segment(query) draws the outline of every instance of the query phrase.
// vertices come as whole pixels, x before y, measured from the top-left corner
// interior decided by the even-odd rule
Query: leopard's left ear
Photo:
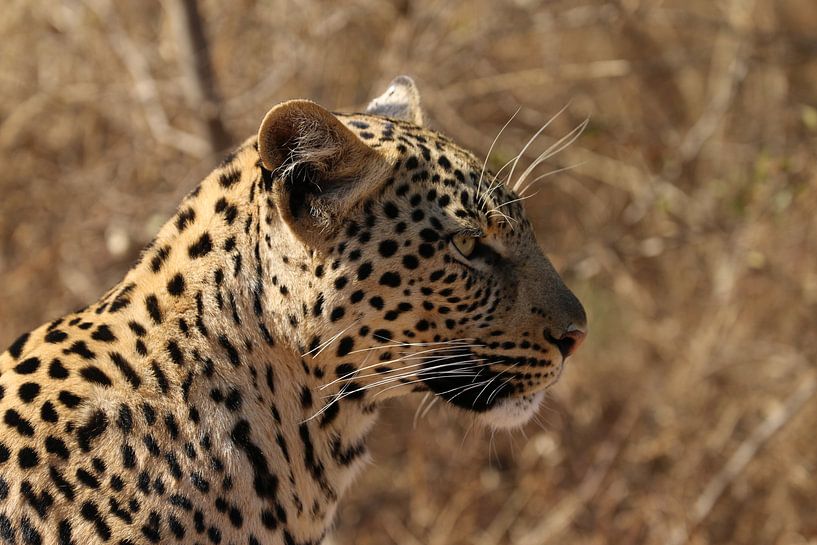
[[[366,113],[399,119],[411,122],[422,127],[425,122],[422,110],[420,106],[420,99],[419,92],[412,78],[402,75],[394,79],[384,93],[370,102],[366,109]]]
[[[304,100],[292,100],[275,106],[267,114],[260,127],[258,135],[258,151],[265,173],[270,179],[269,190],[280,215],[295,235],[311,246],[318,247],[326,240],[326,234],[339,227],[345,215],[380,186],[386,178],[390,168],[382,156],[362,141],[335,116],[317,104]]]

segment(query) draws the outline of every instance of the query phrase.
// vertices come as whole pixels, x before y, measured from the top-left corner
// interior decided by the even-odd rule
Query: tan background
[[[286,98],[308,97],[334,109],[356,109],[400,72],[415,76],[434,126],[483,155],[501,126],[521,107],[490,159],[495,168],[514,155],[547,118],[568,105],[523,160],[527,163],[588,116],[591,125],[577,142],[542,165],[538,172],[573,167],[544,179],[528,206],[542,244],[589,310],[591,334],[541,413],[540,420],[513,434],[469,430],[471,421],[435,406],[413,426],[417,398],[389,405],[373,436],[375,460],[341,508],[336,543],[417,545],[632,543],[804,544],[817,542],[817,408],[813,372],[817,357],[817,4],[811,0],[542,1],[538,0],[290,2],[242,0],[200,3],[220,100],[218,111],[232,143],[254,132],[267,108]],[[183,50],[167,6],[150,0],[5,1],[0,30],[0,346],[24,330],[93,300],[119,279],[180,198],[215,164],[200,118],[207,113],[187,86]]]

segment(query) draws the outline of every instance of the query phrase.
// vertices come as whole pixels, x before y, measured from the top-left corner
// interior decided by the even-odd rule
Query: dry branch
[[[134,92],[141,105],[149,129],[154,138],[160,143],[177,149],[198,158],[206,157],[212,150],[210,143],[198,136],[178,129],[171,125],[160,100],[158,87],[150,72],[149,64],[138,46],[132,41],[119,20],[115,10],[109,0],[86,0],[85,5],[98,16],[106,29],[109,43],[129,73],[134,83]]]
[[[626,439],[634,427],[641,413],[641,405],[633,404],[627,407],[616,423],[610,437],[598,450],[593,464],[582,481],[576,488],[574,493],[559,502],[542,521],[515,541],[519,545],[543,545],[557,539],[560,535],[573,521],[583,508],[597,493],[624,445]]]
[[[773,411],[768,416],[737,449],[718,473],[711,479],[693,505],[690,514],[687,526],[678,526],[671,533],[666,545],[682,545],[688,541],[691,533],[708,517],[717,501],[756,456],[759,451],[782,427],[796,416],[806,403],[814,397],[817,392],[817,379],[812,375],[804,378],[797,389],[788,397],[784,404]]]
[[[204,24],[201,18],[196,0],[170,0],[165,3],[169,14],[178,53],[178,59],[183,76],[184,89],[189,106],[201,116],[205,126],[210,148],[210,152],[214,154],[227,148],[231,142],[231,138],[226,129],[221,117],[220,100],[217,91],[206,37],[204,33]]]
[[[624,77],[631,73],[631,67],[628,61],[620,59],[612,59],[576,64],[563,64],[552,69],[536,68],[512,72],[501,73],[483,77],[457,82],[441,90],[439,94],[450,100],[472,99],[479,96],[519,89],[526,87],[534,87],[543,86],[566,80],[591,80]]]

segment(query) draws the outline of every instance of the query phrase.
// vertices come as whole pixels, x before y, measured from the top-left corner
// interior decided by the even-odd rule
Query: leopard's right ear
[[[276,105],[266,115],[258,132],[258,148],[262,165],[273,179],[271,190],[274,202],[281,216],[294,233],[309,245],[319,245],[327,233],[340,225],[341,218],[380,185],[389,172],[389,166],[381,155],[362,141],[330,112],[313,102],[305,100],[293,100]]]
[[[366,113],[399,119],[411,122],[419,126],[424,126],[425,120],[420,104],[420,94],[412,78],[402,75],[394,78],[384,93],[371,101],[366,108]]]

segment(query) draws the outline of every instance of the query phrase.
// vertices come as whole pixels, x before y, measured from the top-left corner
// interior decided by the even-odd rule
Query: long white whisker
[[[500,175],[507,167],[513,165],[520,157],[518,154],[507,161],[494,175],[491,183],[489,186],[485,195],[479,195],[478,197],[481,202],[482,209],[484,209],[488,199],[493,192],[504,183],[500,180]]]
[[[357,375],[350,377],[345,377],[337,380],[343,380],[347,382],[351,382],[372,377],[381,377],[390,378],[394,376],[389,377],[389,373],[403,373],[410,369],[415,368],[409,375],[415,373],[417,367],[438,362],[453,357],[459,357],[459,355],[413,364],[394,368],[384,372],[377,372],[364,375]],[[443,369],[460,366],[464,363],[475,361],[485,361],[484,359],[480,360],[461,360],[445,363],[422,369],[426,373]],[[473,368],[478,368],[489,364],[480,364],[471,366]],[[446,369],[450,371],[452,369]]]
[[[301,357],[305,357],[316,351],[312,358],[316,357],[326,348],[333,342],[352,327],[358,323],[360,319],[358,318],[351,323],[345,328],[332,337],[327,341],[319,345],[315,348],[301,355]]]
[[[461,390],[446,401],[450,402],[458,396],[467,391],[477,388],[481,386],[485,386],[486,382],[490,383],[492,379],[488,379],[475,384],[474,383],[467,385],[460,385],[458,388]],[[449,393],[452,391],[456,391],[457,388],[454,389],[444,393]]]
[[[507,380],[502,383],[489,397],[487,401],[490,404],[493,397],[500,392],[503,386],[509,382],[514,378],[514,376],[510,376]]]
[[[492,382],[506,372],[510,370],[515,368],[518,364],[519,363],[514,363],[514,364],[507,368],[503,370],[492,378],[491,381]],[[489,385],[486,385],[486,388],[483,389],[476,397],[474,402],[476,402],[478,399],[484,392],[487,387]],[[504,382],[500,387],[504,386]],[[488,403],[490,403],[490,399],[489,398]],[[499,390],[498,388],[497,391]]]
[[[506,371],[509,369],[506,369],[496,375],[494,375],[481,391],[477,395],[474,400],[474,404],[475,403],[488,387],[492,383]]]
[[[440,398],[436,396],[433,396],[431,401],[424,411],[423,412],[419,418],[424,419],[428,413]]]
[[[382,373],[371,373],[364,375],[352,377],[344,379],[345,382],[355,382],[363,379],[375,377],[381,377],[376,384],[380,384],[383,381],[403,377],[407,377],[412,376],[418,372],[418,368],[425,364],[422,361],[421,363],[398,367]],[[437,365],[432,368],[436,371],[444,371],[448,372],[455,371],[462,371],[456,367],[464,362],[458,361]],[[365,385],[367,387],[375,384]],[[389,373],[399,373],[397,375]],[[473,361],[480,361],[478,360],[470,360]]]
[[[387,365],[404,361],[411,361],[417,359],[426,359],[431,356],[422,356],[422,354],[434,352],[432,350],[415,353],[409,353],[401,357],[385,361],[379,361],[369,365],[360,368],[345,374],[326,384],[321,386],[318,390],[323,390],[342,380],[353,379],[361,372],[375,367]],[[437,359],[432,359],[429,363],[462,356],[462,354],[454,354],[452,355],[442,355]],[[423,364],[415,364],[411,366],[403,366],[401,369]]]
[[[477,191],[477,195],[480,195],[481,184],[486,167],[492,151],[495,145],[499,139],[503,132],[513,120],[516,116],[521,110],[521,107],[516,110],[516,111],[505,124],[500,130],[494,139],[485,157],[479,177]]]
[[[412,429],[416,429],[418,421],[424,405],[431,396],[430,392],[425,394],[418,405],[418,406],[415,412],[412,424]]]
[[[495,450],[495,445],[494,441],[496,432],[496,428],[494,428],[493,430],[492,428],[489,444],[489,462],[492,458],[492,451],[495,451],[497,458],[497,462],[499,459],[499,455],[498,451],[496,451]]]
[[[538,193],[535,193],[530,195],[517,198],[503,203],[490,211],[489,210],[489,214],[493,212],[498,212],[500,208],[514,203],[526,200],[536,195]]]
[[[440,364],[430,368],[425,368],[419,371],[424,374],[423,380],[434,379],[440,377],[465,376],[470,377],[477,377],[480,375],[472,371],[494,364],[492,362],[488,362],[483,358],[475,358],[477,359],[464,360]],[[381,380],[365,385],[360,388],[361,391],[365,390],[414,376],[418,373],[416,369],[409,371],[402,368],[394,370],[402,373],[386,377]],[[371,376],[384,376],[372,374]]]
[[[557,169],[547,172],[538,176],[529,182],[522,190],[518,192],[519,195],[523,195],[538,181],[544,178],[567,171],[571,170],[580,166],[586,163],[583,161],[578,163]]]
[[[437,363],[456,358],[460,358],[464,354],[457,354],[453,355],[442,356],[431,359],[423,358],[406,358],[398,361],[410,361],[414,359],[423,359],[420,363],[391,368],[382,372],[371,373],[366,375],[356,375],[357,371],[346,374],[333,382],[337,382],[341,380],[348,381],[356,381],[370,377],[386,377],[391,373],[404,373],[408,370],[422,366],[429,366],[422,369],[423,373],[430,373],[442,369],[451,370],[448,368],[460,366],[467,363],[476,362],[484,362],[468,367],[473,369],[477,369],[488,366],[509,366],[504,368],[503,371],[514,368],[519,363],[507,364],[500,361],[488,361],[484,358],[480,358],[468,360],[462,360],[458,359],[454,361],[438,364]]]
[[[579,138],[589,124],[589,118],[586,119],[566,135],[559,139],[546,150],[535,160],[529,165],[519,178],[512,186],[514,190],[520,187],[529,174],[541,163],[570,146],[575,140]]]
[[[472,419],[471,423],[463,437],[460,447],[460,449],[463,449],[466,440],[469,434],[474,428],[476,424],[476,419]]]
[[[486,213],[487,218],[493,215],[498,215],[509,224],[512,231],[515,227],[515,223],[518,223],[518,220],[509,216],[503,212],[497,209],[492,209]]]
[[[379,391],[372,396],[374,398],[383,393],[392,389],[397,388],[401,386],[406,386],[418,383],[424,382],[426,380],[421,378],[422,379],[411,380],[413,381],[402,382],[398,384],[390,386],[384,389]],[[463,375],[467,377],[472,375]],[[455,374],[455,378],[458,378]]]
[[[354,393],[363,391],[394,382],[404,378],[410,377],[416,375],[416,370],[412,370],[401,375],[391,376],[362,386],[348,393]],[[468,368],[459,369],[457,368],[440,371],[434,371],[440,375],[448,375],[456,373],[463,373],[470,369]],[[471,359],[473,360],[468,360],[446,364],[450,366],[476,363],[486,361],[483,359]],[[473,376],[475,373],[467,373],[467,376]],[[324,397],[332,397],[331,395]]]
[[[448,341],[434,342],[425,343],[421,342],[412,343],[406,342],[395,342],[391,344],[386,344],[368,347],[351,351],[350,354],[358,353],[373,350],[392,349],[406,347],[416,347],[439,346],[442,348],[452,348],[464,346],[483,346],[476,344],[465,344],[469,342],[476,340],[472,338],[462,338]]]
[[[564,106],[543,125],[528,141],[520,152],[517,157],[521,157],[531,145],[545,129],[567,109],[569,105],[569,103]],[[511,169],[508,179],[510,183],[513,179],[513,174],[518,162],[518,158]]]

